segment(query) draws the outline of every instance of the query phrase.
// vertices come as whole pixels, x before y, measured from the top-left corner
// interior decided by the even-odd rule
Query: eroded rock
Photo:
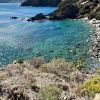
[[[28,19],[27,21],[31,21],[40,20],[44,20],[48,18],[42,13],[40,13],[35,16]]]

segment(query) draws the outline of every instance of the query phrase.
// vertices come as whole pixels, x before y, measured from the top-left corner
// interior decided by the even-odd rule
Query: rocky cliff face
[[[58,19],[73,18],[81,18],[88,17],[90,19],[96,18],[96,19],[100,20],[100,0],[76,0],[68,1],[70,0],[65,0],[61,2],[59,7],[58,10],[57,10],[50,14],[50,18],[53,19]]]
[[[62,0],[27,0],[20,5],[22,6],[57,6],[60,2]]]

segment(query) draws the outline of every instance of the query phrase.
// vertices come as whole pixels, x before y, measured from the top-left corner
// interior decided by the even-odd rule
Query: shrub
[[[29,60],[28,61],[29,64],[34,66],[34,68],[38,68],[43,64],[45,63],[43,59],[39,58],[35,58],[35,56],[33,59]]]
[[[89,80],[85,81],[83,85],[81,86],[81,90],[84,90],[85,91],[85,95],[86,94],[89,96],[93,96],[97,93],[100,93],[100,76],[95,76]]]
[[[59,73],[64,71],[69,72],[71,71],[71,64],[67,62],[63,59],[53,59],[51,62],[44,64],[41,66],[42,71],[49,72],[50,73],[59,74]]]
[[[73,62],[73,68],[80,70],[84,68],[85,68],[85,61],[81,59],[82,60],[77,60]]]
[[[39,100],[59,100],[59,99],[61,92],[61,88],[60,90],[57,86],[51,85],[47,86],[44,86],[41,90],[38,97]]]

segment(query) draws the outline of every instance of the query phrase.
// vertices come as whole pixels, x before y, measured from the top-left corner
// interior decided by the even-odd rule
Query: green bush
[[[100,76],[95,76],[89,80],[85,81],[83,85],[81,86],[81,90],[84,90],[86,94],[90,96],[94,96],[96,93],[100,93]]]
[[[65,61],[67,60],[63,59],[53,59],[51,62],[44,64],[41,66],[42,71],[44,71],[50,73],[58,74],[62,71],[65,71],[70,72],[71,70],[71,64]]]
[[[61,88],[60,90],[57,86],[51,85],[47,86],[44,86],[41,90],[38,97],[38,100],[59,100],[59,99],[61,92]]]

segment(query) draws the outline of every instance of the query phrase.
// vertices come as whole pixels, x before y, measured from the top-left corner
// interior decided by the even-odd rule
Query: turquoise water
[[[82,20],[73,20],[55,21],[41,21],[29,22],[20,20],[21,17],[22,18],[28,18],[33,16],[37,14],[38,13],[42,12],[45,14],[47,14],[55,10],[57,8],[47,7],[22,7],[18,6],[21,4],[16,4],[9,3],[5,4],[0,4],[0,64],[1,66],[10,63],[12,63],[13,60],[22,58],[23,59],[28,59],[33,57],[41,57],[47,61],[48,61],[53,58],[58,58],[60,57],[65,58],[70,61],[82,58],[84,58],[88,60],[89,56],[88,52],[89,48],[89,39],[90,35],[89,33],[91,30],[91,26],[90,28],[89,24]],[[15,20],[9,18],[12,16],[17,16],[20,18],[19,19]]]

